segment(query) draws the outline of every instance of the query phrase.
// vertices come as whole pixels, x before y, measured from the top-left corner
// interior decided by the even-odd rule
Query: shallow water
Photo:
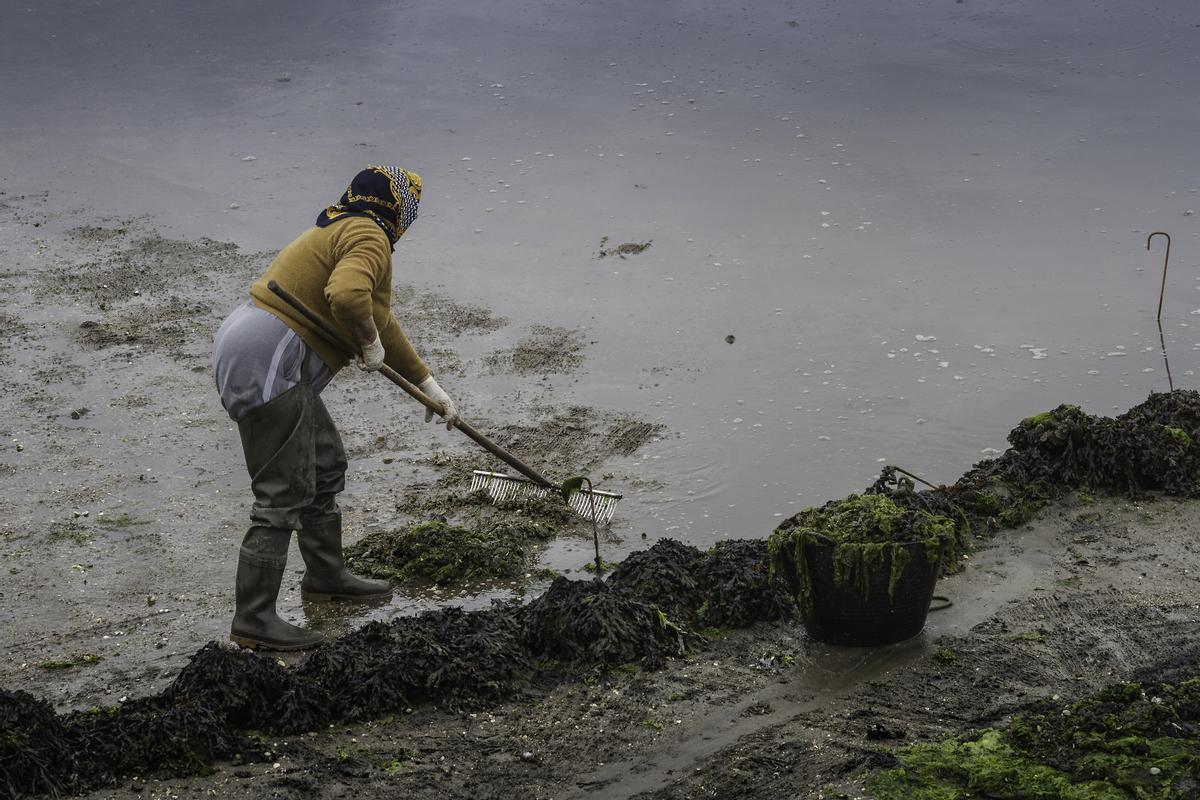
[[[167,235],[228,239],[250,249],[277,249],[310,221],[364,162],[396,162],[422,173],[426,186],[421,219],[397,250],[397,278],[488,307],[516,323],[492,338],[516,340],[534,322],[586,329],[586,366],[547,393],[551,401],[630,410],[667,425],[672,435],[615,466],[662,488],[604,486],[628,494],[618,511],[628,534],[672,535],[703,547],[719,538],[763,535],[785,515],[868,485],[883,463],[897,463],[934,481],[950,481],[988,452],[1021,417],[1069,401],[1108,414],[1167,387],[1154,320],[1163,247],[1143,248],[1149,231],[1167,230],[1175,237],[1164,317],[1176,386],[1193,386],[1200,263],[1196,245],[1200,182],[1193,151],[1200,54],[1200,9],[1185,0],[1140,4],[1114,2],[890,3],[575,3],[505,0],[488,4],[364,3],[336,17],[314,4],[96,2],[67,12],[57,5],[14,6],[7,14],[0,68],[21,78],[0,84],[0,187],[11,195],[47,191],[52,207],[118,216],[145,215]],[[530,388],[522,379],[477,374],[450,386],[464,408],[502,419],[505,397]],[[640,256],[596,259],[604,235],[610,243],[654,241]],[[214,468],[240,478],[236,452],[225,450]]]

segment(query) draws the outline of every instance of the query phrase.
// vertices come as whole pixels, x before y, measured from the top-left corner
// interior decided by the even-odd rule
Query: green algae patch
[[[1006,743],[999,731],[986,730],[974,741],[949,740],[934,744],[918,744],[901,751],[902,767],[887,772],[867,784],[877,800],[967,800],[971,798],[1021,798],[1051,800],[1127,800],[1127,794],[1100,786],[1081,786],[1073,784],[1069,777],[1050,767],[1032,762]]]
[[[96,664],[103,660],[102,657],[94,654],[86,653],[67,658],[57,659],[50,659],[40,662],[38,665],[41,669],[49,671],[59,671],[77,668],[77,667]]]
[[[453,520],[439,514],[443,506],[418,506],[410,502],[405,509],[435,517],[407,527],[372,532],[346,549],[348,564],[361,573],[402,582],[432,582],[442,586],[523,578],[531,571],[538,545],[551,540],[565,531],[575,531],[577,526],[575,514],[557,497],[527,497],[494,504],[484,491],[457,496]]]
[[[1170,436],[1178,442],[1185,448],[1189,447],[1191,443],[1191,437],[1185,430],[1179,427],[1171,426],[1163,426],[1164,431]]]
[[[1078,405],[1064,404],[1056,409],[1033,415],[1022,420],[1021,425],[1032,428],[1053,426],[1065,412],[1073,414],[1082,412]]]
[[[348,562],[354,570],[369,575],[401,581],[427,581],[442,585],[494,579],[516,578],[524,574],[527,561],[527,540],[511,526],[501,524],[480,529],[450,525],[441,521],[430,521],[397,531],[384,531],[373,533],[346,550]]]
[[[905,508],[884,494],[863,494],[802,511],[782,523],[771,535],[768,542],[772,573],[782,572],[791,588],[803,617],[811,616],[813,600],[810,547],[830,546],[834,581],[839,588],[854,589],[863,600],[869,600],[877,576],[886,572],[888,597],[892,597],[913,556],[913,543],[921,544],[920,555],[929,564],[936,564],[947,551],[953,559],[956,528],[954,520],[917,509]]]
[[[586,572],[603,574],[612,571],[619,566],[619,562],[614,562],[602,559],[598,566],[594,561],[590,561],[581,566],[580,570]]]
[[[1016,716],[1007,730],[986,729],[968,737],[909,746],[896,752],[901,766],[870,778],[866,786],[878,800],[969,800],[975,798],[1041,798],[1045,800],[1182,800],[1200,795],[1200,678],[1173,684],[1120,683],[1064,708],[1055,707]]]
[[[943,667],[951,667],[956,666],[960,663],[960,658],[957,652],[950,648],[942,648],[932,656],[934,662]]]

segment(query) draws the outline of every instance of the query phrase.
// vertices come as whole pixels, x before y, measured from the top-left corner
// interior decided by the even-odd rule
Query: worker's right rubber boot
[[[370,601],[388,600],[394,592],[389,581],[364,578],[354,574],[346,567],[342,545],[342,528],[340,511],[322,515],[303,516],[303,528],[297,534],[299,548],[307,569],[301,583],[301,595],[306,600],[327,601],[331,600]]]
[[[292,532],[259,526],[252,526],[246,535],[240,552],[235,586],[236,606],[230,634],[231,641],[243,647],[254,649],[260,648],[281,651],[292,651],[313,648],[325,639],[321,634],[286,622],[276,614],[276,602],[286,564],[287,548]]]

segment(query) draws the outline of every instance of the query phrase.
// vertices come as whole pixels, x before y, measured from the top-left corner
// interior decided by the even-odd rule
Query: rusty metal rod
[[[1160,290],[1160,295],[1156,317],[1160,338],[1160,345],[1163,356],[1170,391],[1174,391],[1173,380],[1170,369],[1161,318],[1162,308],[1165,295],[1165,285],[1168,267],[1171,244],[1171,238],[1169,234],[1163,231],[1156,231],[1148,235],[1145,249],[1150,250],[1151,242],[1154,236],[1160,235],[1166,238],[1166,246]]]
[[[1146,245],[1147,252],[1150,250],[1151,242],[1154,236],[1158,235],[1165,236],[1167,243],[1164,258],[1164,263],[1160,291],[1160,296],[1156,318],[1160,321],[1165,290],[1165,284],[1167,273],[1171,244],[1171,238],[1168,233],[1161,231],[1151,232],[1147,238]]]

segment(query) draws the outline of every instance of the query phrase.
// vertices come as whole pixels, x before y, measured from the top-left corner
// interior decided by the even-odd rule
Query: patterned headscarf
[[[338,203],[327,208],[319,214],[315,224],[319,227],[324,227],[337,220],[349,216],[363,216],[372,219],[387,235],[394,251],[395,243],[416,218],[423,184],[419,175],[396,167],[370,166],[355,176]]]

